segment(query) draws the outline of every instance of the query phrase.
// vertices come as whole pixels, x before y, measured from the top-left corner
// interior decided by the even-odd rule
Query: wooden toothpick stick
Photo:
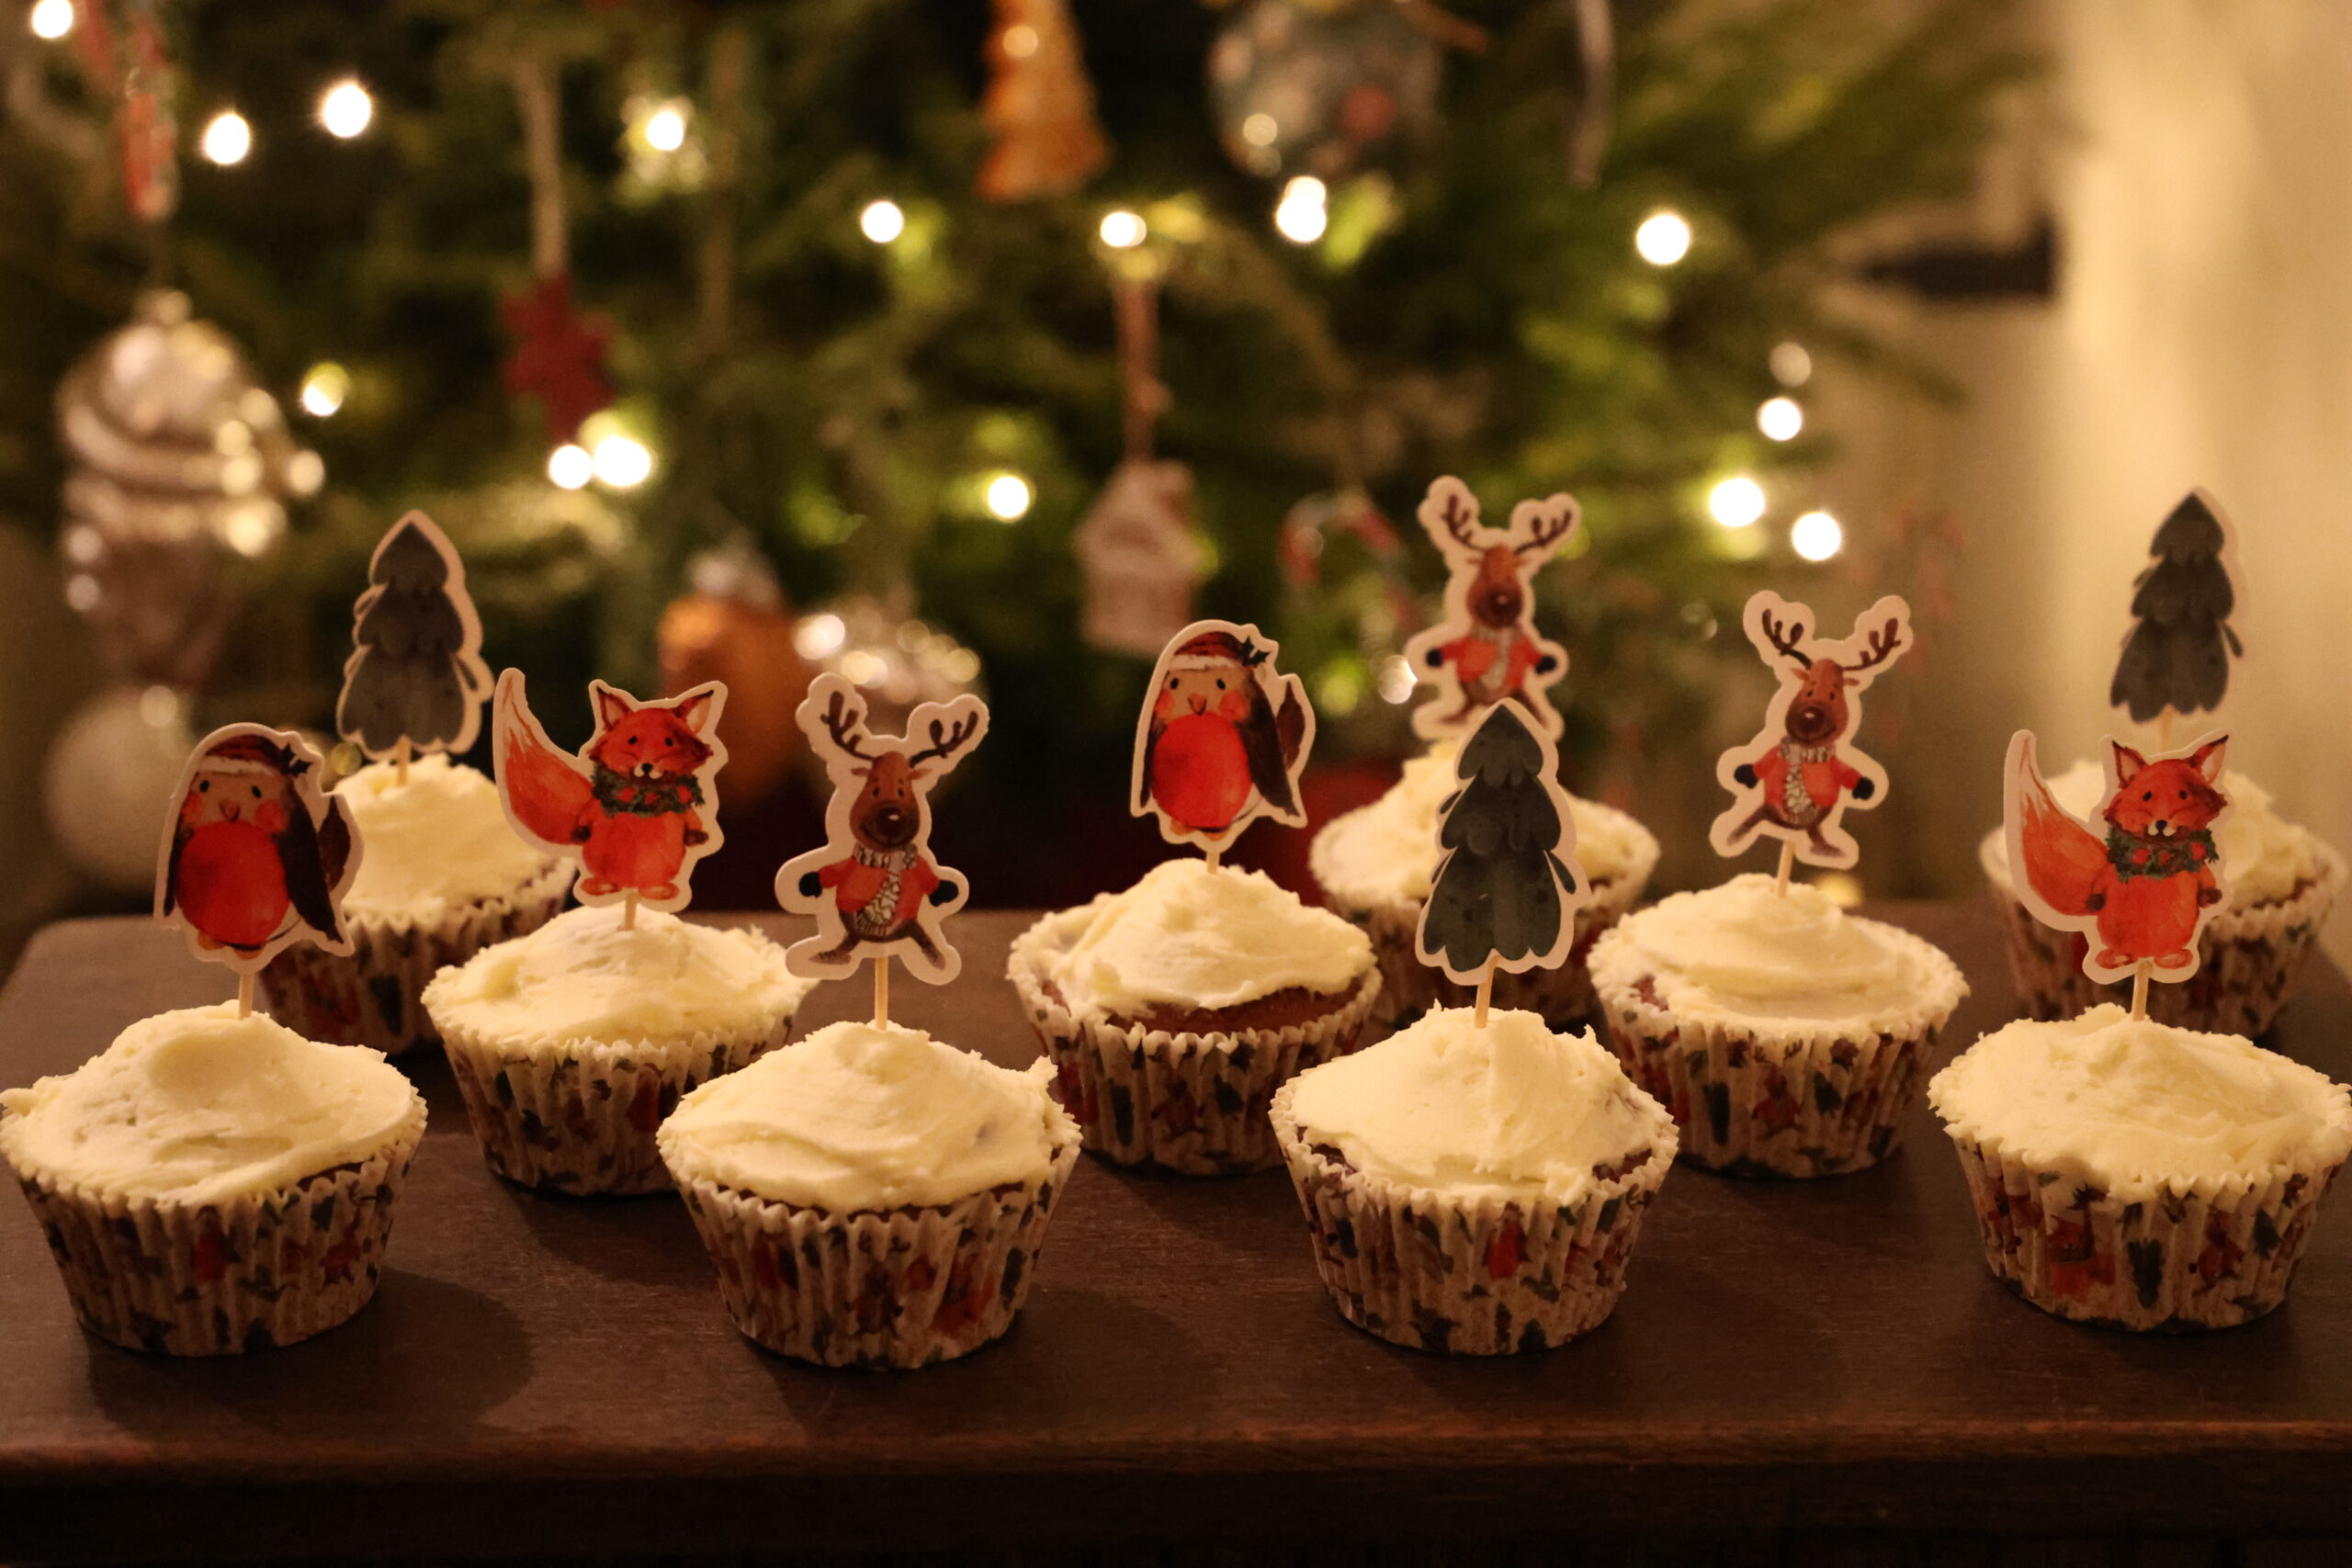
[[[1207,869],[1213,874],[1219,869],[1221,855],[1221,847],[1212,843],[1204,848]]]
[[[1789,888],[1794,860],[1794,845],[1792,840],[1782,840],[1781,845],[1775,887],[1776,894],[1784,897]]]
[[[2160,710],[2157,719],[2158,738],[2157,749],[2162,751],[2170,751],[2173,748],[2173,734],[2177,711],[2169,704]]]
[[[892,961],[887,954],[876,960],[872,964],[874,982],[873,1022],[876,1029],[887,1028],[889,1023],[890,982]]]
[[[249,971],[240,974],[237,999],[239,1021],[252,1017],[255,992],[255,975]]]
[[[2144,1020],[2147,1016],[2147,1005],[2152,966],[2151,961],[2142,960],[2134,966],[2132,997],[2131,1012],[2133,1020]]]
[[[626,891],[623,907],[624,910],[621,930],[632,931],[636,929],[637,913],[639,896],[638,891],[633,888]]]
[[[1481,1029],[1487,1027],[1496,965],[1491,956],[1481,972],[1476,1000],[1475,1027]]]
[[[412,742],[408,737],[402,736],[398,741],[395,753],[396,768],[396,781],[398,785],[404,788],[409,783],[410,768],[413,751]]]

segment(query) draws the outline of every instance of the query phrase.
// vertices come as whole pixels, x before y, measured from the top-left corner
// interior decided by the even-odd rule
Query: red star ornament
[[[550,444],[560,445],[574,440],[583,421],[612,403],[615,392],[604,364],[613,330],[607,317],[578,314],[573,309],[568,272],[538,279],[529,290],[503,297],[500,311],[516,344],[504,367],[504,382],[511,393],[537,395],[543,401]]]

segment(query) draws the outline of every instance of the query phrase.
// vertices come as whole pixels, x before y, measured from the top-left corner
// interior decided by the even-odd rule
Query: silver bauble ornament
[[[84,874],[109,889],[130,892],[152,886],[173,791],[195,740],[186,701],[165,686],[117,685],[104,690],[84,704],[64,725],[48,753],[43,776],[45,815],[52,836],[71,862]]]
[[[325,477],[321,458],[293,439],[276,398],[260,387],[236,344],[216,326],[191,319],[186,295],[160,289],[141,296],[132,321],[96,344],[65,375],[56,396],[60,434],[72,466],[62,490],[68,603],[90,621],[108,665],[126,680],[192,690],[209,675],[235,604],[227,568],[271,553],[287,526],[286,502],[315,493]]]
[[[1208,57],[1209,87],[1217,131],[1231,158],[1260,176],[1310,174],[1328,179],[1344,176],[1394,139],[1419,134],[1435,122],[1443,47],[1394,0],[1245,0],[1215,39]]]

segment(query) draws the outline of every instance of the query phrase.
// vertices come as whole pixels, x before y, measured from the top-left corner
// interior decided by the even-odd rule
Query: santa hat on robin
[[[1236,664],[1246,670],[1254,670],[1265,662],[1270,654],[1252,638],[1223,630],[1211,630],[1191,637],[1167,657],[1164,671],[1203,671]]]
[[[208,773],[267,774],[293,780],[309,771],[311,764],[288,748],[278,745],[259,735],[243,732],[202,754],[201,768]]]

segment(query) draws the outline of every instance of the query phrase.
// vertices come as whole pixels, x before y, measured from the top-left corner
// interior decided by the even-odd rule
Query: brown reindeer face
[[[918,786],[929,777],[927,771],[910,764],[904,753],[889,752],[876,758],[861,773],[865,782],[851,808],[850,819],[853,833],[861,843],[876,850],[897,850],[914,842],[922,826],[922,807]]]
[[[1517,624],[1525,607],[1525,591],[1520,575],[1521,563],[1516,550],[1510,545],[1497,545],[1485,551],[1466,598],[1470,615],[1482,626],[1500,631]]]
[[[1785,727],[1789,738],[1806,746],[1825,745],[1840,739],[1849,726],[1850,712],[1846,693],[1848,683],[1844,669],[1833,660],[1815,660],[1805,670],[1801,682],[1786,711]]]

